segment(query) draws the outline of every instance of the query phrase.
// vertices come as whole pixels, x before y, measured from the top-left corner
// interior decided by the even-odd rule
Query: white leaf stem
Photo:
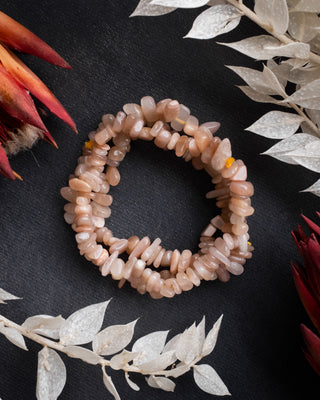
[[[37,400],[55,400],[58,398],[64,387],[66,382],[66,369],[64,364],[62,360],[58,354],[54,350],[47,347],[44,347],[38,354],[37,386],[36,391]]]
[[[76,345],[88,343],[92,341],[94,337],[100,330],[103,322],[105,311],[110,301],[111,300],[101,303],[94,304],[81,309],[75,312],[70,316],[66,320],[62,325],[60,329],[60,342],[65,345]]]

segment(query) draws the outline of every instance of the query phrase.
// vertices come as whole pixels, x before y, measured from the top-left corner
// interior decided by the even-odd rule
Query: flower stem
[[[244,5],[242,1],[238,0],[227,0],[229,3],[239,10],[251,20],[267,32],[284,44],[297,43],[297,42],[293,40],[285,34],[279,34],[274,31],[271,25],[266,23],[255,13],[251,9]],[[315,63],[320,64],[320,56],[310,51],[309,54],[309,60]]]

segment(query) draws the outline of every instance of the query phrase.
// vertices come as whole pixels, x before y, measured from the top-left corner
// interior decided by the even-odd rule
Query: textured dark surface
[[[256,65],[245,57],[213,42],[183,39],[199,10],[178,11],[164,17],[128,19],[138,1],[98,0],[47,0],[28,2],[21,0],[3,0],[0,9],[33,31],[55,48],[74,67],[73,71],[63,71],[31,56],[22,56],[28,65],[44,80],[74,117],[80,132],[77,136],[55,117],[49,116],[45,122],[61,148],[57,151],[42,141],[32,150],[12,158],[12,167],[23,176],[24,182],[1,180],[0,286],[24,299],[1,307],[0,312],[20,323],[31,314],[69,315],[81,307],[113,297],[104,324],[126,323],[140,317],[135,334],[135,338],[156,330],[171,329],[170,335],[176,334],[205,315],[210,326],[223,312],[224,318],[217,347],[207,360],[217,370],[236,400],[283,400],[318,399],[320,390],[319,379],[307,364],[300,350],[299,322],[310,323],[300,304],[291,278],[289,261],[298,257],[289,231],[297,225],[301,211],[312,218],[320,202],[310,194],[298,194],[299,190],[312,184],[316,179],[316,175],[301,168],[287,165],[259,154],[275,143],[243,130],[271,108],[267,105],[256,104],[247,98],[234,86],[241,81],[225,65]],[[165,97],[176,98],[188,106],[201,121],[218,120],[222,122],[220,137],[230,137],[235,156],[245,161],[256,192],[252,202],[257,212],[249,219],[251,240],[256,249],[252,260],[247,263],[245,273],[226,284],[210,282],[172,299],[156,300],[141,295],[127,286],[120,290],[112,279],[101,277],[95,267],[78,254],[72,230],[63,220],[63,203],[59,191],[73,171],[83,143],[90,131],[96,127],[103,113],[118,111],[125,102],[138,102],[143,95],[152,95],[158,100]],[[132,234],[161,237],[167,248],[196,248],[199,234],[209,219],[217,213],[214,202],[203,199],[210,182],[206,174],[194,171],[191,166],[148,143],[136,142],[120,168],[122,179],[120,185],[110,193],[115,196],[109,225],[116,235],[125,237]],[[22,351],[0,337],[0,397],[4,400],[35,399],[35,393],[38,345],[28,341],[29,352]],[[76,360],[63,358],[67,363],[68,380],[60,399],[111,399],[103,386],[99,369]],[[149,388],[141,377],[132,377],[141,387],[141,392],[133,392],[118,371],[112,375],[123,399],[209,399],[213,397],[197,389],[190,373],[177,379],[176,392],[168,393]],[[218,39],[231,42],[260,32],[251,24],[244,20],[235,31]]]

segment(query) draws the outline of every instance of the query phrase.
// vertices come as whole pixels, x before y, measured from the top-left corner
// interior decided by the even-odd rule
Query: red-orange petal
[[[7,157],[6,153],[0,144],[0,174],[1,174],[11,180],[13,180],[15,179],[15,175],[14,175]]]
[[[37,111],[32,99],[28,93],[6,70],[1,64],[0,67],[0,103],[4,110],[13,117],[21,121],[32,125],[46,132],[47,130]]]
[[[39,78],[13,53],[2,45],[0,43],[0,60],[5,68],[18,82],[32,93],[36,97],[53,113],[58,117],[69,125],[73,130],[77,132],[76,125],[68,113],[58,100],[53,94]]]
[[[0,41],[4,42],[10,47],[23,52],[34,55],[47,61],[48,62],[63,68],[71,69],[71,67],[60,55],[41,39],[15,20],[2,12],[0,12]]]

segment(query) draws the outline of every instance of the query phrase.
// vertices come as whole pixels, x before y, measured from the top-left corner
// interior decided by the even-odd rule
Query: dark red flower
[[[292,233],[293,237],[303,259],[305,265],[291,263],[294,280],[298,293],[303,304],[318,333],[320,333],[320,227],[306,217],[302,216],[311,232],[310,236],[307,236],[300,225]],[[320,375],[320,338],[304,325],[300,325],[305,345],[304,352],[308,361],[315,371]]]

